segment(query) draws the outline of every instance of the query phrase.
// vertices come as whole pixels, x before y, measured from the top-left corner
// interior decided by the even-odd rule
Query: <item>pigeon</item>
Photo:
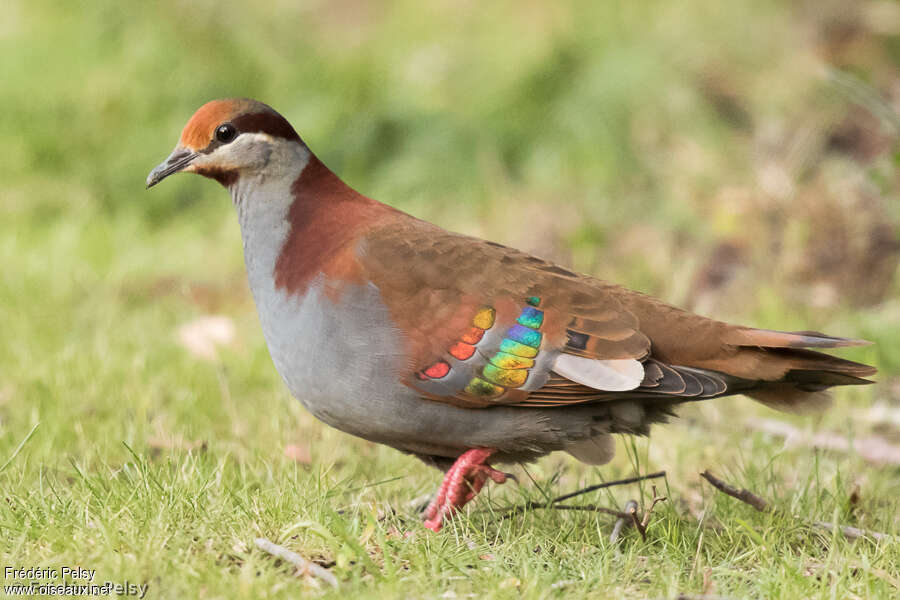
[[[589,465],[605,464],[614,456],[613,433],[648,435],[651,424],[666,421],[680,403],[743,394],[772,407],[795,411],[821,410],[826,404],[828,387],[871,383],[875,368],[818,351],[868,343],[809,331],[787,332],[734,325],[697,315],[645,295],[494,242],[451,232],[356,192],[315,156],[285,118],[266,104],[247,98],[208,101],[189,119],[173,152],[147,176],[148,189],[174,173],[195,173],[217,181],[229,191],[238,216],[248,280],[271,359],[290,392],[319,420],[344,432],[409,453],[446,472],[436,495],[424,512],[424,525],[436,532],[490,481],[500,484],[510,476],[491,465],[531,461],[560,450]]]

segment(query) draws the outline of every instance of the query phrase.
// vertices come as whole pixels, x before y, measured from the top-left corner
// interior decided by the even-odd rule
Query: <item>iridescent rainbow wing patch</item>
[[[491,306],[480,309],[473,319],[472,326],[463,336],[448,349],[449,356],[447,360],[440,360],[416,374],[420,381],[437,383],[454,379],[453,371],[459,371],[457,377],[468,371],[473,374],[467,379],[459,380],[462,396],[479,401],[495,400],[510,390],[522,389],[525,385],[540,353],[543,336],[541,330],[544,320],[544,312],[538,308],[541,299],[537,297],[528,297],[515,323],[508,328],[499,340],[494,336],[491,348],[484,344],[485,334],[495,326],[496,312]]]
[[[497,311],[490,307],[481,308],[473,319],[473,324],[459,340],[449,350],[449,354],[454,358],[460,361],[465,361],[473,357],[476,351],[476,346],[482,339],[486,331],[493,327]],[[447,361],[438,361],[415,375],[422,381],[441,379],[448,375],[451,368]]]

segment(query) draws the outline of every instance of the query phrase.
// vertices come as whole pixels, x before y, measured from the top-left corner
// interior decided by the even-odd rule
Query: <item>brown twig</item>
[[[296,553],[276,544],[265,538],[256,538],[255,541],[256,546],[265,552],[292,564],[296,566],[298,570],[298,575],[308,574],[321,579],[334,587],[338,587],[339,584],[337,578],[328,570]]]
[[[653,496],[654,496],[651,505],[645,513],[641,524],[643,528],[646,528],[649,523],[651,513],[655,507],[658,503],[666,501],[668,497],[659,496],[655,485],[652,486]]]
[[[631,519],[633,527],[640,528],[640,520],[637,511],[637,507],[632,507],[629,511],[629,515]],[[646,535],[641,533],[643,539]]]
[[[762,512],[780,513],[772,507],[765,500],[746,489],[738,489],[722,481],[706,470],[700,475],[715,487],[724,493],[750,505]],[[847,539],[869,538],[879,541],[891,541],[895,539],[893,535],[860,529],[855,527],[840,525],[819,521],[808,524],[812,526],[830,531],[839,529]]]
[[[552,499],[547,502],[539,502],[529,501],[524,504],[510,508],[499,517],[503,519],[521,511],[545,508],[556,510],[580,510],[604,513],[616,517],[620,520],[625,519],[635,520],[637,512],[637,502],[633,511],[629,511],[627,504],[625,512],[592,504],[587,504],[579,506],[574,506],[567,504],[559,504],[564,500],[605,488],[658,478],[667,476],[665,471],[657,471],[656,473],[652,473],[592,485]],[[636,525],[642,536],[646,536],[646,525],[642,528],[639,519]],[[654,506],[656,503],[656,486],[653,486],[654,498]]]
[[[895,537],[889,534],[865,530],[850,526],[838,526],[828,522],[817,521],[812,524],[816,527],[831,531],[838,527],[844,536],[850,539],[855,539],[868,537],[880,541],[891,541]]]
[[[633,483],[651,479],[662,478],[666,477],[666,471],[659,471],[654,473],[623,479],[607,482],[586,487],[571,493],[560,496],[553,499],[551,503],[556,503],[581,495],[604,488]]]
[[[631,518],[630,514],[594,505],[587,505],[580,507],[559,504],[560,502],[600,489],[633,483],[650,479],[665,477],[666,471],[660,471],[654,473],[593,485],[553,498],[546,502],[532,501],[508,509],[501,518],[509,516],[521,511],[536,509],[586,510],[607,513],[622,518]]]
[[[738,489],[726,483],[715,476],[707,469],[700,475],[715,487],[726,494],[742,501],[752,506],[757,510],[763,512],[770,510],[768,503],[758,496],[746,489]]]
[[[646,540],[646,531],[649,524],[651,514],[657,504],[667,500],[667,497],[659,496],[655,484],[652,488],[653,494],[653,499],[649,508],[645,512],[642,519],[638,521],[636,508],[632,510],[631,513],[634,524],[644,540]]]

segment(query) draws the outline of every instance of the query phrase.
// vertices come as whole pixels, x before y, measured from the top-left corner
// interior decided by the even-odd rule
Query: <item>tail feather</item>
[[[826,389],[830,387],[842,385],[865,385],[873,383],[871,380],[847,374],[830,371],[799,370],[795,371],[790,371],[784,378],[783,382],[794,384],[797,388],[807,391],[818,391]]]
[[[658,356],[651,355],[643,361],[643,378],[638,386],[622,390],[594,387],[589,382],[574,380],[565,371],[555,370],[541,388],[531,393],[519,406],[561,407],[592,402],[612,402],[631,400],[646,408],[712,398],[736,394],[744,394],[773,408],[795,412],[808,412],[824,409],[830,401],[829,388],[840,385],[865,385],[873,382],[866,378],[878,372],[874,367],[810,349],[835,348],[869,344],[865,341],[835,337],[812,331],[790,332],[734,327],[723,324],[717,335],[726,345],[702,358],[680,355],[661,348]],[[592,445],[573,447],[575,456],[595,449]]]
[[[726,343],[738,346],[755,346],[767,348],[831,348],[870,345],[869,341],[858,339],[836,337],[813,331],[786,332],[774,330],[749,328],[745,327],[735,327],[725,338]]]
[[[863,385],[874,383],[864,378],[875,374],[877,370],[872,366],[811,350],[806,348],[830,348],[865,345],[871,343],[864,340],[838,338],[812,331],[792,332],[746,329],[739,334],[744,341],[740,346],[754,344],[772,360],[779,361],[785,370],[784,376],[776,382],[760,382],[760,386],[744,393],[750,397],[774,409],[791,412],[808,413],[823,411],[831,404],[831,397],[827,390],[832,386],[843,385]]]
[[[827,372],[859,378],[870,376],[878,371],[872,366],[811,350],[787,348],[765,348],[764,350],[773,359],[781,361],[787,373],[795,371]]]
[[[800,414],[812,414],[826,410],[832,403],[831,394],[827,391],[805,391],[791,384],[774,384],[769,386],[746,392],[747,396],[775,410]]]

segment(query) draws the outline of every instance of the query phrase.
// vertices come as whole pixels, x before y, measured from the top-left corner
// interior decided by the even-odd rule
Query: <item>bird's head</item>
[[[286,119],[266,104],[250,99],[212,100],[199,108],[184,127],[179,142],[166,160],[151,171],[146,180],[147,188],[151,187],[170,175],[180,172],[191,172],[215,179],[228,188],[241,177],[258,174],[264,169],[269,171],[287,166],[299,154],[308,152],[300,138]]]

